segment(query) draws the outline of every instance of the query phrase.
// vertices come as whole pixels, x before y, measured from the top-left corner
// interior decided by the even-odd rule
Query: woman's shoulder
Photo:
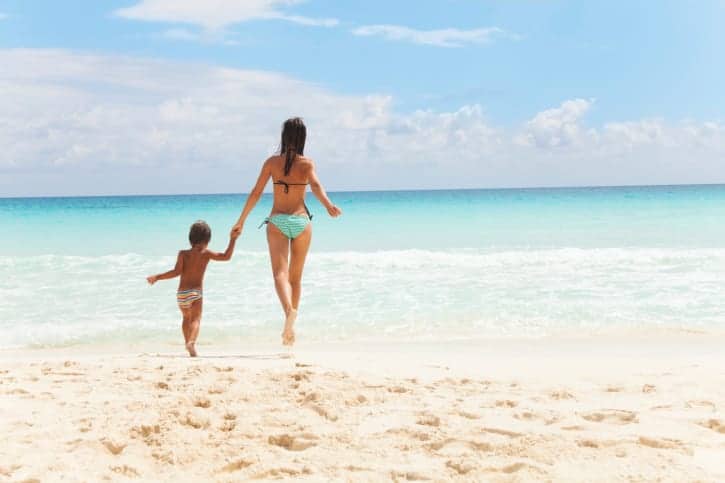
[[[283,163],[283,157],[278,154],[277,154],[269,156],[265,161],[264,164],[267,165],[273,165],[278,164],[281,160]]]
[[[313,167],[314,165],[312,158],[300,155],[301,156],[298,156],[295,162],[302,166],[306,168]]]

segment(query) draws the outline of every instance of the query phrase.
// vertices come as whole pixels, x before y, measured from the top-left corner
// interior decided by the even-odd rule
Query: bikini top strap
[[[287,182],[280,180],[276,181],[272,184],[283,185],[284,187],[284,191],[285,193],[289,193],[289,185]]]

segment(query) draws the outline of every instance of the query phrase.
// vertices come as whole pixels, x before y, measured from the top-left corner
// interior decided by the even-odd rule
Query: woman
[[[301,279],[306,256],[310,245],[312,232],[311,216],[304,202],[307,185],[332,217],[337,217],[343,212],[330,201],[315,172],[313,160],[304,156],[304,148],[306,137],[306,128],[301,118],[287,119],[283,125],[279,155],[275,155],[266,160],[256,183],[249,195],[238,221],[233,228],[233,232],[240,233],[249,214],[259,200],[270,177],[273,181],[274,195],[272,210],[265,222],[267,226],[267,237],[276,291],[285,314],[285,323],[282,335],[283,345],[291,345],[295,342],[294,325],[299,305],[301,290]]]

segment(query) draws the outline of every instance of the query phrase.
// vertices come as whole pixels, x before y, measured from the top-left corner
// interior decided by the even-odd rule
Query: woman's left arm
[[[248,196],[245,205],[237,222],[232,229],[232,232],[238,235],[241,234],[246,219],[261,197],[265,187],[271,175],[270,159],[269,159],[264,163],[259,176],[257,182]]]

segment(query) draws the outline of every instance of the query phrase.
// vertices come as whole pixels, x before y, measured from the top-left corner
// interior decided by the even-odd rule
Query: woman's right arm
[[[233,232],[237,234],[241,234],[246,219],[263,194],[264,189],[271,175],[270,159],[268,159],[263,166],[257,181],[255,185],[248,196],[244,207],[237,222],[232,229]]]
[[[342,211],[330,201],[324,188],[317,177],[314,166],[314,164],[310,159],[310,170],[308,174],[309,181],[311,190],[315,196],[326,209],[331,217],[336,217],[341,215]]]

